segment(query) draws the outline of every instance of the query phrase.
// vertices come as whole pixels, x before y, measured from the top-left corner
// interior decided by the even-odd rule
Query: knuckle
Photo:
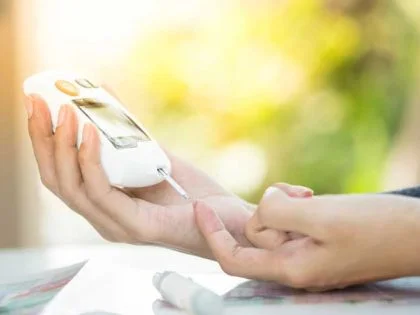
[[[143,243],[147,240],[150,240],[150,235],[146,235],[146,234],[143,230],[139,229],[140,230],[137,230],[132,233],[133,237],[136,241],[138,243]]]
[[[58,188],[61,197],[66,200],[70,200],[74,199],[75,194],[77,193],[77,189],[71,185],[66,184],[62,183],[59,183],[59,190]]]
[[[249,222],[245,225],[245,236],[249,239],[255,238],[254,237],[254,235],[256,231],[255,230],[254,225]]]
[[[136,239],[134,239],[131,235],[127,234],[125,235],[117,240],[118,241],[114,241],[117,243],[132,244],[134,244],[132,245],[136,244]]]
[[[112,235],[105,232],[102,232],[98,231],[98,232],[103,239],[108,242],[115,243],[116,241],[115,237]]]
[[[126,238],[124,233],[115,229],[116,228],[102,227],[95,227],[95,228],[102,238],[107,241],[113,243],[123,243]]]
[[[82,169],[82,173],[85,172],[91,172],[92,170],[99,171],[103,171],[102,166],[100,159],[97,159],[93,157],[92,156],[88,151],[85,144],[83,143],[82,143],[79,150],[77,157],[78,162],[81,169]]]
[[[85,149],[85,146],[82,142],[79,152],[78,157],[78,161],[81,167],[85,166],[89,164],[89,160],[88,155]]]
[[[269,222],[271,219],[272,221],[272,214],[274,206],[272,202],[269,200],[264,200],[259,206],[257,210],[258,220],[259,222],[264,223]]]
[[[257,214],[254,214],[248,222],[246,222],[244,229],[245,235],[248,236],[252,236],[257,232],[263,228],[263,227]]]
[[[40,178],[41,182],[43,185],[44,186],[51,191],[55,191],[56,189],[56,182],[54,177],[50,176],[41,175]]]
[[[276,212],[280,207],[284,207],[287,206],[288,199],[286,198],[283,200],[282,198],[284,194],[279,190],[277,190],[267,195],[263,198],[262,199],[257,209],[257,213],[259,218],[261,222],[267,222],[267,220],[271,220],[273,212]],[[276,190],[276,188],[272,188],[274,189]]]
[[[96,204],[102,204],[107,201],[106,200],[108,196],[111,192],[111,190],[105,191],[102,190],[95,187],[86,187],[86,193],[89,199]]]
[[[111,232],[107,231],[103,231],[98,233],[102,236],[102,238],[108,242],[113,243],[119,243],[121,242],[119,237],[115,234]]]

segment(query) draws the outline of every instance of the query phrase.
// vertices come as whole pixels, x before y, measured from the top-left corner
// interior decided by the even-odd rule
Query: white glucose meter
[[[101,162],[111,184],[117,186],[130,188],[152,186],[166,179],[184,198],[188,198],[184,190],[170,177],[171,169],[170,161],[158,144],[145,129],[126,109],[118,100],[104,89],[84,77],[71,73],[56,71],[50,71],[33,75],[24,81],[24,91],[25,95],[38,94],[47,102],[52,118],[53,129],[55,131],[60,107],[65,104],[69,104],[74,107],[79,123],[77,146],[80,147],[82,136],[83,127],[85,123],[89,122],[96,126],[99,132],[101,143]]]

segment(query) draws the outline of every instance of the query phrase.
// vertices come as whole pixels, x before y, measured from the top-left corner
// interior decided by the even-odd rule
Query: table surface
[[[146,270],[162,270],[169,269],[176,270],[180,272],[220,272],[221,270],[217,263],[213,261],[162,248],[150,246],[135,246],[123,244],[106,244],[102,245],[92,245],[82,246],[72,245],[55,247],[41,248],[22,249],[0,250],[0,284],[22,278],[28,275],[55,268],[63,267],[84,261],[90,259],[97,259],[113,263],[122,263],[131,265]]]
[[[173,270],[183,273],[205,273],[222,272],[218,264],[212,261],[161,248],[149,246],[134,246],[119,244],[104,244],[106,245],[78,246],[66,246],[32,249],[0,250],[0,283],[19,281],[29,275],[51,269],[67,266],[91,259],[114,263],[121,263],[145,270],[155,271],[160,270]],[[321,303],[302,303],[298,305],[285,306],[279,305],[268,305],[266,310],[256,308],[242,307],[235,312],[229,314],[265,314],[277,314],[281,311],[290,314],[351,314],[355,312],[359,314],[420,314],[420,278],[413,278],[407,282],[408,287],[414,287],[419,298],[417,302],[408,304],[383,306],[376,309],[371,306],[365,308],[361,307],[356,310],[350,304],[343,304],[337,305]]]

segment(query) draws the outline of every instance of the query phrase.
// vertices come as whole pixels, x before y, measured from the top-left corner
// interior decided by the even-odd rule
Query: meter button
[[[70,96],[78,96],[79,94],[79,89],[75,85],[68,81],[63,80],[59,80],[55,82],[55,84],[56,88],[65,94],[69,95]]]

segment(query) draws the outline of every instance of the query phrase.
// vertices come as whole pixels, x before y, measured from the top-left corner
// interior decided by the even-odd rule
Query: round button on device
[[[78,96],[79,94],[79,90],[77,86],[68,81],[63,80],[59,80],[55,82],[55,84],[56,88],[62,92],[70,96]]]

